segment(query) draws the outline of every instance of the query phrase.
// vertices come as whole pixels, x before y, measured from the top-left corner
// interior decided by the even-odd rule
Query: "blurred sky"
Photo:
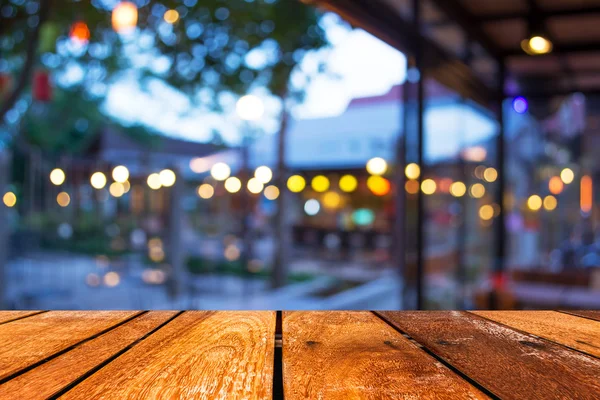
[[[321,75],[310,83],[304,104],[296,107],[293,111],[294,117],[304,119],[332,116],[342,114],[352,98],[376,95],[386,93],[393,85],[403,82],[406,72],[404,55],[363,30],[352,30],[334,14],[326,14],[322,19],[321,23],[332,46],[331,50],[315,52],[306,56],[301,66],[304,71],[309,72],[317,67],[319,59],[324,57],[332,75]],[[240,140],[237,127],[238,122],[234,114],[215,114],[193,107],[187,96],[156,80],[142,90],[134,70],[123,76],[109,88],[104,106],[107,113],[127,124],[142,123],[171,136],[198,141],[210,140],[214,129],[218,130],[224,139],[232,145]],[[261,124],[266,133],[276,133],[278,125],[276,116],[280,105],[273,99],[265,98],[266,114]],[[235,99],[227,99],[234,105]]]

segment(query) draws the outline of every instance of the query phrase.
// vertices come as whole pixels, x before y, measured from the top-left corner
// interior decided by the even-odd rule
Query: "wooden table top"
[[[600,399],[600,311],[561,312],[557,311],[398,312],[310,311],[218,311],[6,311],[0,313],[0,399],[35,399],[56,398],[79,399],[287,399],[555,399]]]

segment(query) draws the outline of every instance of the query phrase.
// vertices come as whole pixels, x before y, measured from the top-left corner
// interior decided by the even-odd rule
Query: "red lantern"
[[[33,99],[37,101],[44,102],[49,102],[52,97],[52,88],[50,82],[50,78],[48,72],[44,70],[40,70],[35,72],[33,79]]]
[[[76,21],[71,27],[70,31],[69,36],[72,40],[77,42],[80,44],[84,45],[88,43],[90,38],[90,32],[88,27],[86,23],[81,21]]]

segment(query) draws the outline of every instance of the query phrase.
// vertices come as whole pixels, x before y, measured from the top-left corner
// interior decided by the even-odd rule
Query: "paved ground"
[[[339,309],[399,309],[399,282],[388,272],[380,272],[365,284],[341,293],[319,297],[315,293],[326,290],[336,281],[330,277],[321,277],[309,282],[293,285],[274,291],[268,290],[266,281],[258,279],[243,279],[231,276],[201,276],[188,279],[185,293],[175,297],[169,296],[165,285],[148,284],[142,279],[144,268],[139,262],[131,261],[119,265],[109,264],[101,259],[65,254],[37,253],[24,258],[13,260],[8,264],[9,307],[23,309]],[[336,274],[356,278],[361,274],[359,266],[349,266],[343,270],[337,269]],[[304,268],[319,270],[318,265],[305,261]]]

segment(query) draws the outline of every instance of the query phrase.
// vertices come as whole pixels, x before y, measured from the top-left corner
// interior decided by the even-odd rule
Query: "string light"
[[[242,185],[241,180],[235,177],[230,177],[225,181],[224,186],[227,192],[232,193],[238,193],[241,188]]]
[[[560,194],[563,190],[564,188],[564,184],[561,178],[557,176],[554,176],[550,178],[548,186],[549,190],[552,194],[556,195]]]
[[[330,191],[330,192],[325,193],[323,197],[322,202],[325,208],[331,209],[335,209],[339,207],[341,203],[341,197],[338,193]]]
[[[56,200],[59,206],[65,208],[63,207],[67,207],[70,203],[70,197],[68,193],[64,192],[60,192],[57,196]]]
[[[199,186],[197,191],[199,196],[204,199],[210,199],[214,194],[214,189],[212,185],[208,184],[203,184]]]
[[[137,24],[138,16],[138,11],[137,7],[133,2],[123,1],[118,4],[113,10],[111,19],[113,28],[116,32],[121,33],[126,33],[134,30]]]
[[[107,180],[105,174],[101,172],[97,172],[93,173],[90,179],[90,182],[93,188],[97,189],[101,189],[105,187],[107,182]]]
[[[311,182],[311,186],[314,191],[321,193],[326,191],[329,189],[330,185],[329,179],[323,175],[318,175],[313,178]]]
[[[371,191],[374,194],[378,196],[384,196],[389,193],[391,189],[391,185],[389,181],[383,177],[374,175],[367,179],[367,186]]]
[[[273,185],[269,185],[271,186],[266,187],[264,191],[265,198],[269,200],[275,200],[279,197],[280,193],[279,189],[275,186]]]
[[[58,186],[63,184],[66,178],[66,176],[63,170],[59,168],[57,168],[52,170],[49,177],[52,184]]]
[[[548,211],[552,211],[556,208],[558,204],[557,200],[553,195],[549,195],[545,197],[543,201],[543,205],[544,209]]]
[[[415,163],[411,163],[406,166],[405,170],[405,174],[407,178],[411,180],[415,180],[419,178],[421,172],[420,169],[419,165]]]
[[[179,19],[179,13],[178,11],[174,9],[170,9],[165,12],[163,17],[165,21],[166,22],[170,24],[175,24]]]
[[[227,179],[230,175],[231,171],[230,167],[226,164],[222,162],[217,162],[219,163],[214,164],[211,169],[211,175],[215,180],[219,181],[223,181]]]
[[[485,194],[485,188],[482,184],[478,183],[471,185],[470,191],[470,195],[474,198],[479,199],[477,198],[482,198]]]
[[[127,181],[128,180],[130,175],[129,171],[126,166],[120,165],[114,168],[112,172],[112,176],[114,181],[119,183],[123,183]]]
[[[339,186],[342,191],[349,193],[355,191],[358,185],[358,181],[357,180],[354,176],[350,175],[345,175],[340,178],[339,182]]]
[[[265,166],[259,166],[255,171],[255,176],[258,180],[264,184],[266,184],[271,181],[273,175],[272,171],[269,167]]]
[[[287,181],[287,185],[288,189],[292,192],[297,193],[301,192],[306,186],[306,182],[304,178],[302,176],[298,175],[292,175]]]
[[[565,168],[561,171],[560,176],[561,180],[566,184],[568,184],[572,183],[575,177],[574,172],[569,168]]]
[[[176,176],[174,172],[172,170],[168,169],[163,169],[159,174],[160,182],[162,186],[167,187],[171,187],[175,184],[176,180]]]
[[[490,205],[484,205],[480,207],[479,211],[479,215],[482,220],[487,221],[492,219],[494,215],[494,208]]]
[[[17,198],[14,192],[6,192],[3,197],[3,202],[7,208],[8,207],[11,208],[15,206],[17,201]]]
[[[488,182],[495,182],[498,176],[498,173],[496,169],[491,167],[487,168],[486,168],[483,174],[484,179]]]
[[[122,197],[125,192],[125,189],[123,184],[119,182],[113,182],[109,187],[109,191],[112,196],[117,198]]]
[[[450,187],[450,193],[455,197],[461,197],[465,195],[466,191],[466,185],[462,182],[458,181],[453,183]]]
[[[71,27],[69,34],[70,39],[75,42],[81,45],[84,45],[88,43],[90,38],[90,32],[88,27],[86,23],[82,21],[76,21]]]
[[[147,181],[147,185],[153,190],[157,190],[161,188],[162,186],[160,176],[158,173],[153,173],[148,176]]]
[[[382,175],[387,171],[388,167],[387,163],[384,159],[379,157],[376,157],[369,160],[366,165],[366,169],[369,174],[374,175]]]
[[[424,194],[429,195],[434,194],[437,188],[437,186],[434,180],[430,179],[425,179],[421,184],[421,189]]]
[[[263,190],[264,186],[264,185],[261,181],[256,178],[252,178],[247,182],[247,187],[250,192],[254,194],[258,194],[259,193]]]
[[[532,211],[538,211],[542,206],[543,202],[540,196],[536,195],[533,195],[528,198],[527,203],[528,208]]]

